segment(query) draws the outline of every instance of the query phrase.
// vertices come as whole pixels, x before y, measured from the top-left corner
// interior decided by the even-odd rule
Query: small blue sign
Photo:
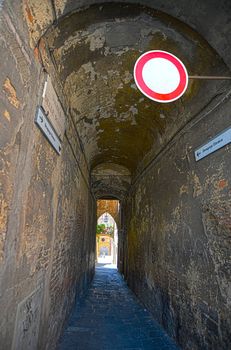
[[[45,136],[56,151],[60,156],[61,153],[61,143],[53,127],[46,116],[42,108],[39,106],[37,110],[35,118],[35,122]]]
[[[203,145],[195,151],[195,157],[196,161],[198,161],[203,158],[214,152],[228,144],[231,143],[231,127],[218,134],[215,138],[214,138],[207,143]]]

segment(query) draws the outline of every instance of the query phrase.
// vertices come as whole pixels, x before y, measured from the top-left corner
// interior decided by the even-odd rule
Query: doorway
[[[112,265],[117,268],[118,252],[118,230],[119,208],[119,200],[97,200],[97,215],[96,238],[96,265]]]

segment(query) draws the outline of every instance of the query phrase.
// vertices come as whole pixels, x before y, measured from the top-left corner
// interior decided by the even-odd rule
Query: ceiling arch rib
[[[172,0],[155,0],[155,2],[152,0],[114,0],[113,3],[118,3],[141,4],[148,7],[153,8],[157,11],[161,11],[173,17],[177,18],[191,27],[196,29],[225,60],[226,64],[231,68],[231,52],[229,48],[231,44],[230,32],[231,12],[231,2],[226,0],[203,0],[203,3],[199,0],[192,2],[188,2],[184,0],[179,0],[172,6]],[[95,4],[101,4],[103,0],[48,0],[44,1],[30,0],[22,0],[24,15],[29,28],[31,40],[31,46],[35,47],[41,37],[50,27],[54,25],[63,18],[74,12]],[[111,0],[104,0],[104,3],[111,3]]]
[[[129,189],[131,182],[131,173],[127,168],[117,164],[109,163],[101,163],[95,167],[92,171],[91,175],[92,189],[96,198],[116,198],[120,200],[124,199]]]

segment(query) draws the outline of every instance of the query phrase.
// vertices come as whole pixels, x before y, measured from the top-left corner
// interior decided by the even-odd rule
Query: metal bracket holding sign
[[[202,159],[212,153],[225,146],[230,143],[231,143],[231,127],[229,127],[229,128],[225,130],[212,139],[210,141],[203,145],[195,151],[195,157],[196,161],[198,161]]]
[[[231,80],[231,76],[205,76],[193,75],[189,76],[186,68],[180,59],[171,53],[160,50],[153,50],[143,53],[137,60],[134,67],[134,76],[135,82],[138,88],[144,95],[150,99],[160,103],[167,103],[172,102],[180,98],[186,91],[188,84],[188,79],[217,80]]]
[[[61,152],[61,143],[52,125],[49,121],[43,110],[39,105],[36,112],[35,121],[36,124],[45,136],[49,142],[60,156]]]

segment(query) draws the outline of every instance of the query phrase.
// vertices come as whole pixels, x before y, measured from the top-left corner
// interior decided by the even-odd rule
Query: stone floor
[[[93,282],[85,297],[77,304],[69,321],[69,324],[60,340],[57,350],[129,350],[180,350],[153,319],[148,311],[146,311],[126,285],[122,278],[113,265],[98,264]]]

